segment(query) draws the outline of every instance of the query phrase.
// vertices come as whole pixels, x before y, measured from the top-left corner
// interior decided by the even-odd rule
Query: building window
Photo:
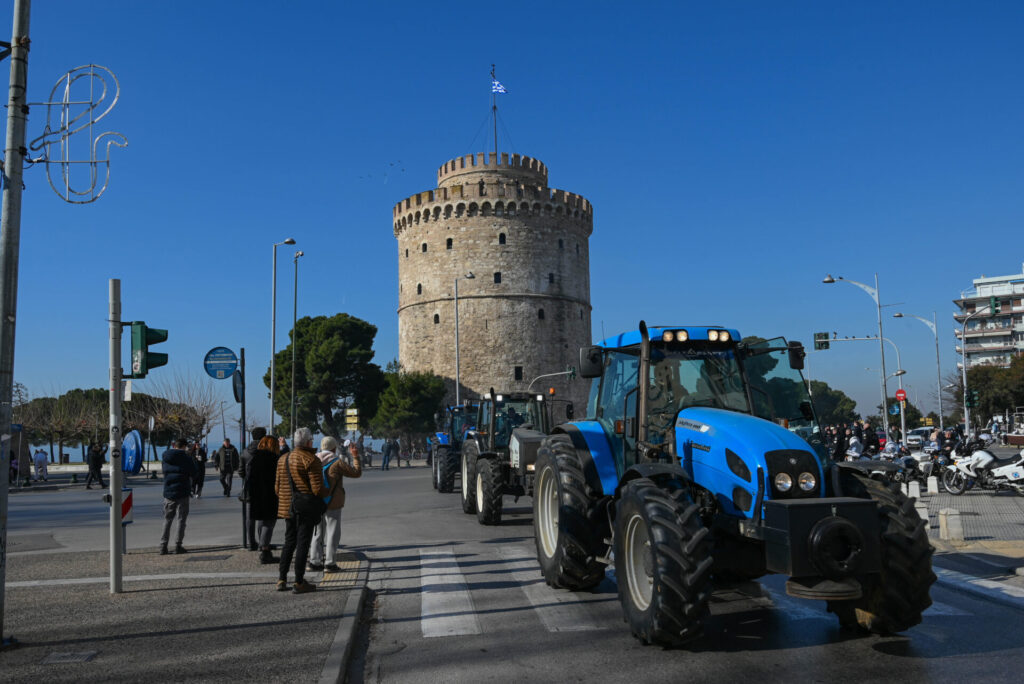
[[[499,245],[505,245],[506,243],[506,234],[500,232],[499,237]]]
[[[428,252],[427,251],[427,243],[422,243],[421,247],[421,251],[424,253]]]
[[[407,249],[405,249],[405,258],[408,258],[409,254],[409,250]]]
[[[564,242],[562,238],[558,239],[558,247],[559,249],[563,249],[564,247]]]
[[[433,323],[435,324],[439,324],[439,314],[437,314],[435,313],[433,317]]]
[[[446,241],[446,248],[447,250],[451,250],[453,246],[453,239],[449,237]]]
[[[501,273],[499,272],[495,272],[493,278],[494,278],[494,282],[495,284],[499,284],[502,282],[501,277]]]
[[[555,279],[554,280],[554,275],[553,273],[549,273],[548,276],[548,282],[552,284],[554,283]]]
[[[420,295],[422,294],[422,284],[417,284],[417,294]]]
[[[514,379],[517,381],[523,381],[523,366],[514,366]]]
[[[544,320],[545,318],[545,313],[543,308],[539,309],[538,310],[538,319],[540,320]]]

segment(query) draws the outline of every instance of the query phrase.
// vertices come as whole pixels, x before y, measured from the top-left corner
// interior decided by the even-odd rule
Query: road
[[[457,494],[438,494],[431,488],[428,468],[368,470],[361,480],[345,482],[348,494],[342,522],[342,545],[366,554],[372,562],[370,585],[374,593],[365,641],[358,645],[352,681],[395,682],[627,681],[641,675],[644,681],[727,681],[738,679],[848,681],[1019,680],[1018,666],[1024,659],[1019,637],[1021,610],[935,585],[932,606],[921,625],[898,637],[860,637],[842,631],[820,603],[792,599],[784,594],[782,578],[769,578],[738,591],[716,593],[703,639],[676,651],[640,645],[622,620],[614,580],[609,576],[594,592],[576,593],[554,590],[543,584],[534,555],[530,500],[507,498],[504,524],[486,528],[461,511]],[[106,547],[105,507],[98,504],[98,492],[61,491],[20,494],[11,498],[12,565],[18,562],[18,541],[83,550]],[[185,545],[239,543],[238,501],[210,493],[195,503]],[[129,531],[129,546],[155,547],[159,531],[159,486],[137,486],[136,521]],[[937,557],[937,563],[963,571],[962,559]],[[46,548],[21,547],[25,553],[48,553]]]

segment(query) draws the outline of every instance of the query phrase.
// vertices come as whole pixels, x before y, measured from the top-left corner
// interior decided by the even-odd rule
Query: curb
[[[363,613],[367,596],[369,592],[367,585],[370,565],[369,561],[364,558],[360,564],[356,581],[358,587],[347,596],[342,612],[342,616],[319,679],[320,684],[343,684],[351,659],[353,644],[358,634],[360,619]]]
[[[937,583],[949,589],[970,595],[1024,611],[1024,589],[1001,582],[981,578],[951,570],[937,567],[933,568],[937,578]]]

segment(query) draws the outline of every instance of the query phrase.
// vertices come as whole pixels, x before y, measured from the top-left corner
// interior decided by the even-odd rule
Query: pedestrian
[[[225,438],[222,446],[215,454],[215,460],[217,468],[220,474],[220,479],[225,497],[230,496],[234,471],[238,471],[239,463],[239,455],[237,449],[230,443],[230,439]]]
[[[389,470],[390,459],[392,455],[392,439],[387,437],[382,447],[381,471]]]
[[[48,462],[46,452],[40,448],[35,453],[33,456],[36,481],[47,481],[47,470]]]
[[[290,449],[285,438],[282,436],[278,438],[278,452],[281,457],[289,453]]]
[[[854,461],[860,459],[863,453],[863,448],[861,442],[853,431],[852,429],[847,429],[846,434],[847,447],[845,452],[846,460]]]
[[[259,562],[265,565],[279,562],[279,558],[272,557],[271,542],[278,515],[279,502],[275,489],[275,480],[279,457],[277,437],[266,435],[264,428],[255,428],[252,433],[256,448],[246,468],[246,483],[249,500],[249,515],[256,523],[256,537],[260,553]],[[262,432],[264,435],[257,440],[256,435]]]
[[[102,467],[107,447],[106,445],[101,445],[94,439],[90,445],[89,451],[87,456],[89,470],[86,482],[86,489],[92,489],[91,484],[94,479],[98,482],[101,489],[105,489],[108,486],[103,482],[102,473]]]
[[[192,496],[195,498],[200,498],[205,480],[207,456],[207,450],[197,441],[192,444],[191,455],[196,464],[197,472],[192,484]]]
[[[10,452],[9,471],[9,484],[11,485],[16,484],[19,470],[19,463],[17,454],[13,450]]]
[[[243,522],[246,532],[249,551],[256,551],[258,547],[255,526],[255,519],[251,514],[251,491],[250,475],[260,440],[266,436],[266,430],[261,427],[256,427],[251,432],[252,439],[244,449],[240,457],[239,473],[243,481],[241,499],[243,503]]]
[[[188,553],[183,546],[183,541],[188,513],[192,480],[196,475],[197,469],[194,459],[186,452],[187,440],[179,439],[163,454],[162,461],[164,512],[164,522],[159,551],[162,556],[168,554],[168,544],[171,524],[176,516],[178,521],[175,550],[176,554]]]
[[[863,436],[861,440],[863,444],[864,452],[873,455],[878,454],[881,449],[880,440],[876,431],[871,426],[869,422],[865,420],[863,423]]]
[[[359,451],[355,444],[349,440],[345,440],[343,447],[352,458],[351,466],[336,453],[337,443],[333,437],[327,436],[321,441],[321,449],[317,456],[323,465],[323,470],[326,474],[325,483],[327,490],[327,508],[322,519],[314,530],[308,569],[314,571],[340,572],[335,560],[335,555],[340,539],[340,521],[345,499],[345,490],[342,484],[343,477],[361,478],[362,470]]]
[[[286,529],[279,567],[279,579],[276,586],[279,591],[287,591],[287,574],[294,554],[295,582],[292,591],[299,594],[315,591],[316,586],[305,581],[304,576],[313,531],[323,514],[324,509],[322,497],[328,494],[323,482],[322,465],[312,446],[313,438],[309,428],[298,428],[293,435],[294,448],[278,461],[274,488],[278,497],[278,518],[285,519]]]

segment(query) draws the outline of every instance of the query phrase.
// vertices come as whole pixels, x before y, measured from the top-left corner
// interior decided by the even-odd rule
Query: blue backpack
[[[328,480],[328,471],[339,459],[337,456],[323,465],[322,474],[323,481],[326,487]],[[330,488],[328,495],[324,496],[323,499],[326,504],[330,503],[336,485]]]

